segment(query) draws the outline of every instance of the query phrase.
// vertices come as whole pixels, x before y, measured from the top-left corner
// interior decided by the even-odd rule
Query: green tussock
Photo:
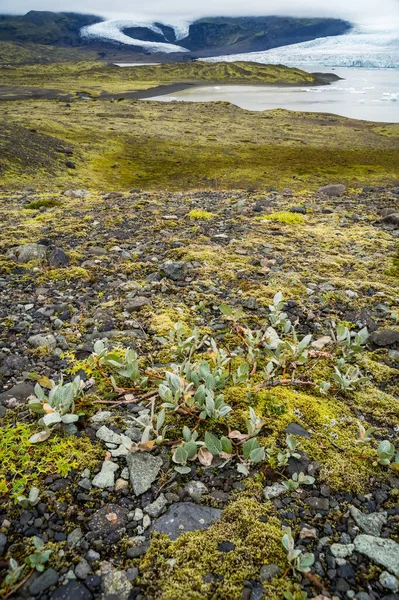
[[[208,220],[212,219],[215,215],[212,213],[205,210],[197,209],[192,209],[188,214],[188,215],[191,220],[202,219]]]
[[[279,212],[264,216],[264,220],[273,221],[284,224],[300,224],[304,222],[305,218],[301,214],[297,214],[288,212]]]

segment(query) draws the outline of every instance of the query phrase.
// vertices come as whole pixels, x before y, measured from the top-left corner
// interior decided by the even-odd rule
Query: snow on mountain
[[[320,38],[310,41],[277,48],[267,51],[221,56],[204,59],[209,62],[221,62],[249,61],[267,64],[280,64],[298,66],[317,63],[327,67],[356,67],[379,68],[399,68],[399,33],[395,28],[380,30],[370,26],[355,26],[349,33],[339,36]]]
[[[152,22],[132,20],[110,20],[98,23],[82,28],[80,32],[81,36],[86,39],[116,42],[128,45],[138,46],[152,52],[162,52],[166,53],[181,52],[187,52],[187,49],[181,46],[170,43],[165,40],[164,42],[145,41],[133,38],[123,33],[124,29],[135,27],[140,27],[148,29],[165,38],[163,31]],[[188,36],[189,23],[183,22],[178,24],[168,25],[174,29],[177,41]]]

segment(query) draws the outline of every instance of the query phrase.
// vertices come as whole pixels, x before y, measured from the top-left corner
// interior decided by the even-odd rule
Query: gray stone
[[[28,338],[28,343],[32,346],[36,348],[41,347],[46,347],[52,350],[56,349],[57,343],[56,338],[51,334],[44,335],[42,334],[36,334]]]
[[[77,546],[82,539],[83,537],[83,533],[80,527],[76,527],[72,532],[68,534],[67,541],[67,542],[70,547],[74,547]]]
[[[285,493],[287,490],[283,484],[279,482],[275,483],[271,486],[266,486],[263,491],[265,499],[268,500],[275,498]]]
[[[380,574],[379,578],[380,584],[385,588],[389,590],[394,592],[399,591],[399,582],[397,578],[385,571],[384,571]]]
[[[101,440],[107,443],[110,443],[118,445],[122,444],[122,440],[121,436],[104,425],[100,427],[96,433],[96,437]]]
[[[133,488],[134,493],[137,497],[150,489],[151,485],[156,479],[159,472],[163,464],[162,459],[159,457],[144,453],[134,453],[126,456],[127,465],[129,469],[130,480]]]
[[[299,451],[298,454],[300,454],[300,458],[298,458],[291,456],[288,461],[288,463],[285,470],[285,474],[290,478],[295,473],[300,473],[302,472],[306,474],[308,472],[308,468],[310,463],[310,459],[306,452]]]
[[[59,588],[51,595],[50,600],[92,600],[93,597],[91,593],[85,586],[81,584],[76,581],[69,581],[67,584],[63,585]]]
[[[112,417],[112,412],[108,411],[98,411],[97,413],[90,418],[90,423],[93,428],[99,427],[102,425]]]
[[[54,569],[50,568],[45,571],[36,579],[30,584],[29,589],[29,593],[34,596],[38,596],[50,588],[58,583],[59,577],[58,573]]]
[[[346,558],[352,555],[354,550],[354,544],[341,544],[335,543],[331,545],[330,550],[334,557],[339,558]]]
[[[140,442],[142,435],[143,430],[138,427],[131,427],[126,430],[125,435],[130,438],[133,442]]]
[[[189,531],[195,531],[204,529],[210,526],[212,522],[221,518],[221,510],[198,505],[190,502],[173,504],[166,513],[157,519],[154,523],[151,529],[160,533],[168,535],[171,540],[175,540],[183,533]]]
[[[90,491],[92,488],[92,483],[89,478],[84,478],[78,482],[79,487],[86,490],[86,491]]]
[[[326,185],[318,189],[318,193],[321,194],[332,197],[335,197],[342,196],[346,190],[346,189],[345,185],[341,184],[329,184],[331,185]]]
[[[50,267],[58,268],[63,266],[67,266],[69,263],[69,258],[65,252],[60,248],[56,247],[51,252],[49,256],[48,262]]]
[[[34,243],[28,244],[19,246],[16,251],[17,259],[19,263],[27,263],[31,261],[36,261],[43,262],[45,259],[47,250],[46,246]]]
[[[30,383],[21,383],[15,385],[7,391],[0,393],[0,405],[7,405],[8,401],[15,398],[18,402],[25,402],[28,397],[33,394],[34,390],[34,386]]]
[[[356,551],[367,556],[370,560],[383,566],[391,573],[398,577],[399,575],[399,544],[392,539],[376,537],[364,534],[360,534],[355,538],[354,543]]]
[[[7,542],[7,538],[5,534],[4,533],[0,533],[0,556],[3,556],[5,548]]]
[[[267,581],[271,581],[274,577],[279,576],[281,572],[281,568],[277,565],[273,564],[269,564],[267,565],[263,565],[260,570],[260,580],[262,583]]]
[[[284,431],[285,433],[303,437],[310,439],[311,437],[310,433],[300,425],[296,423],[290,423]]]
[[[163,494],[160,494],[160,495],[155,501],[148,505],[144,508],[144,512],[151,517],[154,518],[158,517],[161,514],[168,503],[167,500]]]
[[[130,300],[123,305],[123,309],[131,313],[140,310],[142,307],[147,306],[151,306],[151,303],[152,304],[150,299],[142,296],[138,296],[131,300]]]
[[[128,510],[117,505],[110,504],[102,507],[93,515],[88,524],[90,530],[104,536],[113,531],[123,528],[127,523],[127,518]]]
[[[84,559],[81,559],[77,566],[75,568],[74,572],[77,578],[80,579],[84,580],[88,576],[91,571],[91,567],[88,562]]]
[[[326,498],[314,497],[310,497],[306,499],[306,503],[314,509],[318,511],[328,511],[329,509],[329,500]]]
[[[90,255],[91,256],[104,256],[108,254],[108,252],[105,248],[96,246],[91,246],[86,250],[86,254]]]
[[[184,262],[178,262],[168,261],[163,264],[162,269],[165,275],[170,279],[177,281],[182,279],[186,276],[187,272],[187,264]]]
[[[133,581],[138,577],[139,573],[139,569],[137,568],[129,568],[126,570],[126,574],[129,581]]]
[[[115,481],[115,473],[119,468],[117,464],[110,461],[104,461],[102,465],[101,471],[93,478],[92,484],[96,487],[104,489],[105,488],[114,487]]]
[[[379,330],[372,333],[369,338],[371,342],[378,346],[383,347],[395,345],[399,343],[399,331],[391,330]]]
[[[392,213],[388,215],[387,215],[381,219],[381,223],[393,225],[395,228],[399,227],[399,213],[395,212],[397,213]]]
[[[104,596],[104,600],[112,600],[116,598],[119,600],[127,600],[129,596],[132,589],[132,586],[125,571],[112,571],[103,576]]]
[[[350,506],[350,510],[353,518],[358,526],[367,534],[375,536],[380,536],[382,528],[387,522],[387,516],[386,512],[364,514],[358,509],[354,506]]]
[[[196,502],[197,502],[201,499],[203,495],[208,493],[208,488],[201,481],[197,481],[193,480],[186,483],[184,487],[186,494]]]

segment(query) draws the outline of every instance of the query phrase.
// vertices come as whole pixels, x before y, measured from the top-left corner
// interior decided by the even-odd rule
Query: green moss
[[[202,219],[208,220],[212,219],[215,215],[212,213],[205,210],[197,209],[192,209],[188,214],[188,215],[191,220]]]
[[[299,224],[303,223],[306,219],[302,216],[304,215],[289,212],[280,212],[274,213],[263,217],[264,220],[273,221],[284,224]]]
[[[73,266],[59,269],[51,269],[49,270],[38,278],[41,284],[50,281],[70,281],[74,280],[83,281],[89,281],[91,278],[91,274],[87,269],[80,267]]]
[[[9,424],[3,429],[0,438],[1,465],[0,470],[0,492],[15,497],[34,486],[41,488],[41,480],[52,473],[57,473],[65,477],[73,469],[92,468],[97,465],[103,455],[103,450],[99,444],[92,443],[88,437],[78,437],[59,434],[53,434],[47,441],[40,444],[31,444],[29,440],[30,436],[37,431],[37,426],[18,423],[13,426]]]
[[[55,198],[43,198],[35,201],[33,201],[26,205],[27,210],[28,209],[32,209],[34,210],[39,209],[42,207],[48,208],[61,205],[60,201]]]
[[[241,600],[243,580],[259,579],[260,568],[265,564],[279,564],[283,570],[286,566],[286,557],[281,544],[282,534],[280,522],[274,515],[274,509],[270,503],[262,504],[244,496],[233,503],[223,513],[222,519],[214,524],[207,530],[183,534],[174,542],[170,542],[166,536],[155,536],[148,551],[140,563],[141,582],[145,587],[147,598],[152,599],[172,600],[176,598],[187,598],[191,600],[201,600],[217,598],[221,600]],[[276,578],[269,583],[265,583],[266,596],[272,600],[277,600],[281,598],[288,585],[285,580]],[[218,544],[224,541],[230,541],[236,546],[232,552],[222,553],[218,551]],[[210,583],[204,583],[203,576],[210,573],[221,576]]]

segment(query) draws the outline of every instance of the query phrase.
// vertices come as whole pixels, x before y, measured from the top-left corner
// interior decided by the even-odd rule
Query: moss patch
[[[269,503],[263,504],[244,497],[231,504],[224,512],[221,520],[204,531],[182,534],[177,541],[171,543],[166,536],[157,536],[153,539],[149,550],[140,565],[142,576],[141,580],[146,587],[147,597],[168,600],[185,597],[194,600],[210,599],[217,598],[223,600],[241,600],[243,580],[259,579],[260,568],[265,564],[278,564],[282,569],[286,569],[286,557],[281,544],[282,534],[280,522],[273,513],[273,506]],[[281,598],[288,585],[285,580],[276,578],[264,586],[268,599],[277,600]],[[218,551],[218,544],[224,541],[231,541],[236,547],[232,552],[224,553]],[[203,578],[207,573],[216,576],[211,583],[205,583]]]

